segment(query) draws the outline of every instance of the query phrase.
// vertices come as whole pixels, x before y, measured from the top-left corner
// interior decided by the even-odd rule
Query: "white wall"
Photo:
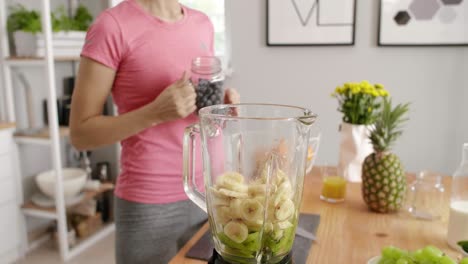
[[[468,63],[465,64],[463,71],[465,72],[464,77],[464,83],[460,86],[460,90],[459,105],[460,103],[459,112],[457,134],[457,140],[456,145],[454,151],[456,152],[456,156],[454,157],[455,161],[453,162],[460,162],[461,156],[461,148],[463,143],[468,143]],[[464,55],[465,61],[468,61],[468,49],[464,49]]]
[[[330,97],[330,92],[338,85],[348,81],[358,81],[366,79],[372,82],[384,83],[396,102],[411,102],[410,121],[407,125],[404,135],[395,147],[395,152],[400,155],[408,170],[431,169],[446,173],[452,172],[458,162],[459,148],[455,131],[461,121],[468,122],[467,106],[463,116],[459,115],[462,92],[466,90],[468,84],[466,74],[468,58],[467,48],[440,47],[434,48],[381,48],[376,45],[378,18],[378,1],[357,1],[356,45],[347,47],[267,47],[265,38],[266,22],[266,1],[238,0],[226,2],[232,41],[232,63],[234,74],[231,85],[239,89],[244,102],[268,102],[292,104],[311,107],[319,116],[323,139],[317,163],[333,164],[337,162],[339,137],[337,130],[341,116],[336,110],[337,102]],[[468,98],[465,92],[465,103]],[[468,124],[464,130],[468,132]]]

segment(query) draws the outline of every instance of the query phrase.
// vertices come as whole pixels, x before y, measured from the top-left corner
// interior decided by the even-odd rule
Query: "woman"
[[[205,214],[187,199],[182,187],[182,136],[185,127],[196,122],[195,107],[196,94],[189,80],[191,60],[198,56],[213,56],[213,26],[206,15],[181,5],[175,0],[128,0],[102,13],[89,30],[83,50],[71,111],[71,139],[74,146],[80,150],[91,149],[121,141],[122,147],[121,166],[122,172],[117,181],[116,192],[116,263],[167,263],[206,218]],[[101,115],[103,107],[110,92],[119,110],[119,116],[111,117]],[[227,89],[225,103],[237,103],[239,99],[236,91]],[[198,175],[202,167],[198,164]]]

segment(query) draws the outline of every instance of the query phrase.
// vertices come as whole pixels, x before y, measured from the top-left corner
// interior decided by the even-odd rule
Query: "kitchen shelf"
[[[113,232],[114,232],[115,228],[115,224],[111,222],[112,223],[107,223],[105,224],[94,233],[87,237],[82,239],[77,239],[77,242],[75,246],[71,247],[70,253],[70,258],[72,258],[77,255],[79,254],[91,246],[95,243]]]
[[[15,92],[13,83],[14,71],[20,71],[29,67],[44,70],[43,83],[46,89],[48,102],[54,102],[57,98],[57,82],[56,71],[61,63],[69,63],[73,66],[80,62],[80,56],[75,56],[66,57],[62,56],[54,56],[54,54],[58,54],[54,48],[53,41],[52,23],[50,15],[43,15],[51,13],[51,0],[37,0],[41,15],[41,27],[43,32],[45,45],[52,48],[45,50],[45,55],[38,57],[16,57],[11,55],[9,49],[9,36],[5,29],[7,14],[6,10],[8,5],[18,1],[0,1],[0,26],[0,50],[0,64],[2,75],[2,83],[0,86],[0,91],[3,95],[1,99],[0,105],[5,105],[5,109],[7,120],[13,122],[17,120],[15,112]],[[104,236],[100,235],[112,230],[112,226],[84,241],[77,247],[70,248],[67,238],[67,221],[66,208],[56,206],[56,208],[44,208],[38,207],[31,203],[26,203],[23,207],[24,215],[28,215],[56,220],[57,226],[58,248],[62,262],[67,262],[74,256],[85,249],[94,245],[97,241]],[[30,144],[49,147],[50,149],[44,154],[50,154],[52,161],[52,165],[53,169],[58,170],[62,168],[63,150],[63,138],[69,136],[70,132],[69,128],[60,128],[57,137],[55,129],[59,126],[58,119],[59,114],[56,107],[49,107],[47,113],[50,126],[54,129],[50,135],[47,128],[37,134],[25,133],[21,134],[17,132],[14,138],[17,144]],[[115,6],[117,1],[111,0],[103,0],[102,6],[106,8]],[[63,184],[62,175],[56,175],[57,185],[63,188]],[[57,195],[58,204],[64,206],[63,195]],[[94,197],[98,193],[94,193],[89,196]],[[22,163],[27,161],[20,160]]]
[[[5,59],[5,61],[6,65],[13,66],[41,66],[45,65],[46,62],[44,58],[38,57],[9,57]],[[54,58],[55,62],[78,62],[80,59],[80,57],[56,57]]]
[[[45,127],[36,133],[32,134],[26,134],[19,132],[15,133],[14,137],[17,143],[27,144],[46,145],[50,145],[52,142],[50,138],[49,128]],[[70,133],[70,128],[65,126],[61,126],[59,129],[59,134],[61,138],[65,137],[69,137]]]
[[[27,215],[42,218],[53,219],[57,219],[57,216],[55,207],[50,208],[46,207],[42,207],[35,204],[31,201],[29,201],[22,206],[22,210],[25,215]],[[84,198],[79,202],[81,203],[85,202],[103,193],[114,189],[114,184],[110,183],[101,183],[100,189],[95,191],[85,191]]]
[[[16,124],[12,122],[0,122],[0,130],[4,129],[8,129],[15,128],[16,126]]]

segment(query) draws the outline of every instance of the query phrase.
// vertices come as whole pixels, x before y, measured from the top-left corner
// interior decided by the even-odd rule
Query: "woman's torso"
[[[197,11],[183,7],[184,17],[178,22],[168,23],[150,15],[139,6],[135,0],[129,0],[105,12],[118,24],[121,39],[113,40],[122,44],[118,45],[118,66],[112,92],[112,96],[120,114],[134,110],[152,101],[168,86],[181,77],[184,71],[190,71],[191,60],[198,56],[208,56],[213,55],[213,28],[208,18],[203,14]],[[193,114],[185,119],[164,123],[145,130],[140,133],[122,141],[121,174],[118,178],[116,193],[120,198],[143,203],[168,203],[186,199],[182,184],[182,143],[184,129],[191,124],[197,122],[197,117]],[[201,159],[197,156],[197,172],[201,174]]]

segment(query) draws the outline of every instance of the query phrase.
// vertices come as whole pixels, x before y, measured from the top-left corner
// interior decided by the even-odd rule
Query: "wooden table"
[[[442,221],[427,221],[415,219],[403,212],[396,214],[379,214],[370,212],[362,200],[360,184],[356,183],[348,183],[346,202],[339,204],[331,204],[324,202],[319,199],[321,184],[319,169],[314,169],[312,173],[306,177],[301,211],[306,213],[321,214],[320,224],[317,233],[318,243],[313,243],[307,263],[330,264],[364,264],[372,257],[380,254],[381,249],[385,246],[392,245],[410,250],[414,250],[430,244],[441,249],[453,258],[461,255],[449,247],[446,241],[446,236],[448,213],[448,207],[451,178],[445,177],[446,194],[444,202],[447,206]],[[186,253],[204,233],[209,228],[206,224],[178,253],[169,263],[174,264],[201,264],[207,262],[185,258]]]

